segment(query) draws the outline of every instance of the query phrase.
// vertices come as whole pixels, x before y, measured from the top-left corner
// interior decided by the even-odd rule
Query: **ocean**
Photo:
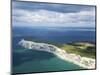
[[[96,39],[95,32],[95,28],[91,28],[87,27],[83,28],[77,27],[12,27],[12,72],[15,73],[28,73],[32,72],[34,73],[39,72],[43,72],[60,71],[65,71],[76,70],[80,70],[85,69],[81,67],[70,62],[65,61],[59,58],[53,54],[46,52],[33,50],[29,50],[24,48],[19,45],[18,44],[19,41],[24,38],[24,39],[40,42],[56,44],[62,44],[76,42],[90,42],[95,43],[95,37]]]

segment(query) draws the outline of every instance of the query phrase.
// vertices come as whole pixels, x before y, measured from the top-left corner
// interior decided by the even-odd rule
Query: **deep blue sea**
[[[35,41],[49,43],[47,42],[53,43],[60,44],[76,42],[90,42],[95,43],[95,28],[91,28],[87,27],[89,28],[84,27],[86,28],[74,27],[13,27],[12,30],[12,54],[13,58],[12,65],[12,69],[13,73],[24,73],[35,72],[39,72],[56,71],[60,71],[67,70],[65,71],[72,70],[79,70],[84,68],[80,67],[79,66],[69,62],[67,62],[61,59],[50,53],[41,51],[31,50],[26,49],[18,45],[18,43],[21,39],[25,38],[23,39],[31,40]]]

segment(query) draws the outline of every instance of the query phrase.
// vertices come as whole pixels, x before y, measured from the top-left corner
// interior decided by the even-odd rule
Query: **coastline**
[[[66,61],[72,62],[70,62],[75,64],[86,69],[95,69],[95,59],[92,59],[93,58],[81,57],[80,55],[73,54],[65,52],[64,50],[62,50],[61,54],[58,53],[55,53],[56,56],[58,56],[60,58]],[[93,63],[89,63],[89,62],[93,62]],[[63,51],[63,54],[62,54]],[[58,49],[59,49],[59,48]],[[87,63],[88,63],[88,64]],[[87,65],[86,65],[87,64]]]
[[[66,51],[59,48],[54,45],[43,43],[39,43],[31,41],[29,41],[22,39],[18,44],[24,47],[24,48],[33,49],[35,48],[36,49],[40,51],[46,51],[52,53],[58,57],[66,61],[68,61],[77,65],[86,69],[95,69],[95,59],[90,58],[86,57],[82,57],[82,56],[71,53],[67,53]]]

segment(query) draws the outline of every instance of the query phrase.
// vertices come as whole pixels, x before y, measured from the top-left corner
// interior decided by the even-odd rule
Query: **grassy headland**
[[[75,43],[69,44],[64,44],[61,46],[59,47],[69,53],[72,53],[77,54],[81,56],[92,58],[96,59],[95,58],[96,53],[95,46],[95,45],[90,43],[84,42],[79,42]]]
[[[86,42],[75,42],[67,44],[63,44],[52,41],[36,40],[37,39],[28,38],[27,40],[33,41],[41,43],[45,43],[54,45],[64,50],[68,53],[72,53],[85,57],[87,57],[95,59],[96,54],[96,50],[95,45],[94,43]]]

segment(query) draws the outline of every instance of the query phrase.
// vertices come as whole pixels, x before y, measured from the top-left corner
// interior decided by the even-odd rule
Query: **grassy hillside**
[[[84,42],[86,43],[82,43],[78,42],[78,43],[67,44],[63,44],[63,45],[59,47],[62,49],[67,51],[65,52],[78,54],[82,56],[91,58],[95,58],[96,53],[95,46],[94,44],[88,43]]]

